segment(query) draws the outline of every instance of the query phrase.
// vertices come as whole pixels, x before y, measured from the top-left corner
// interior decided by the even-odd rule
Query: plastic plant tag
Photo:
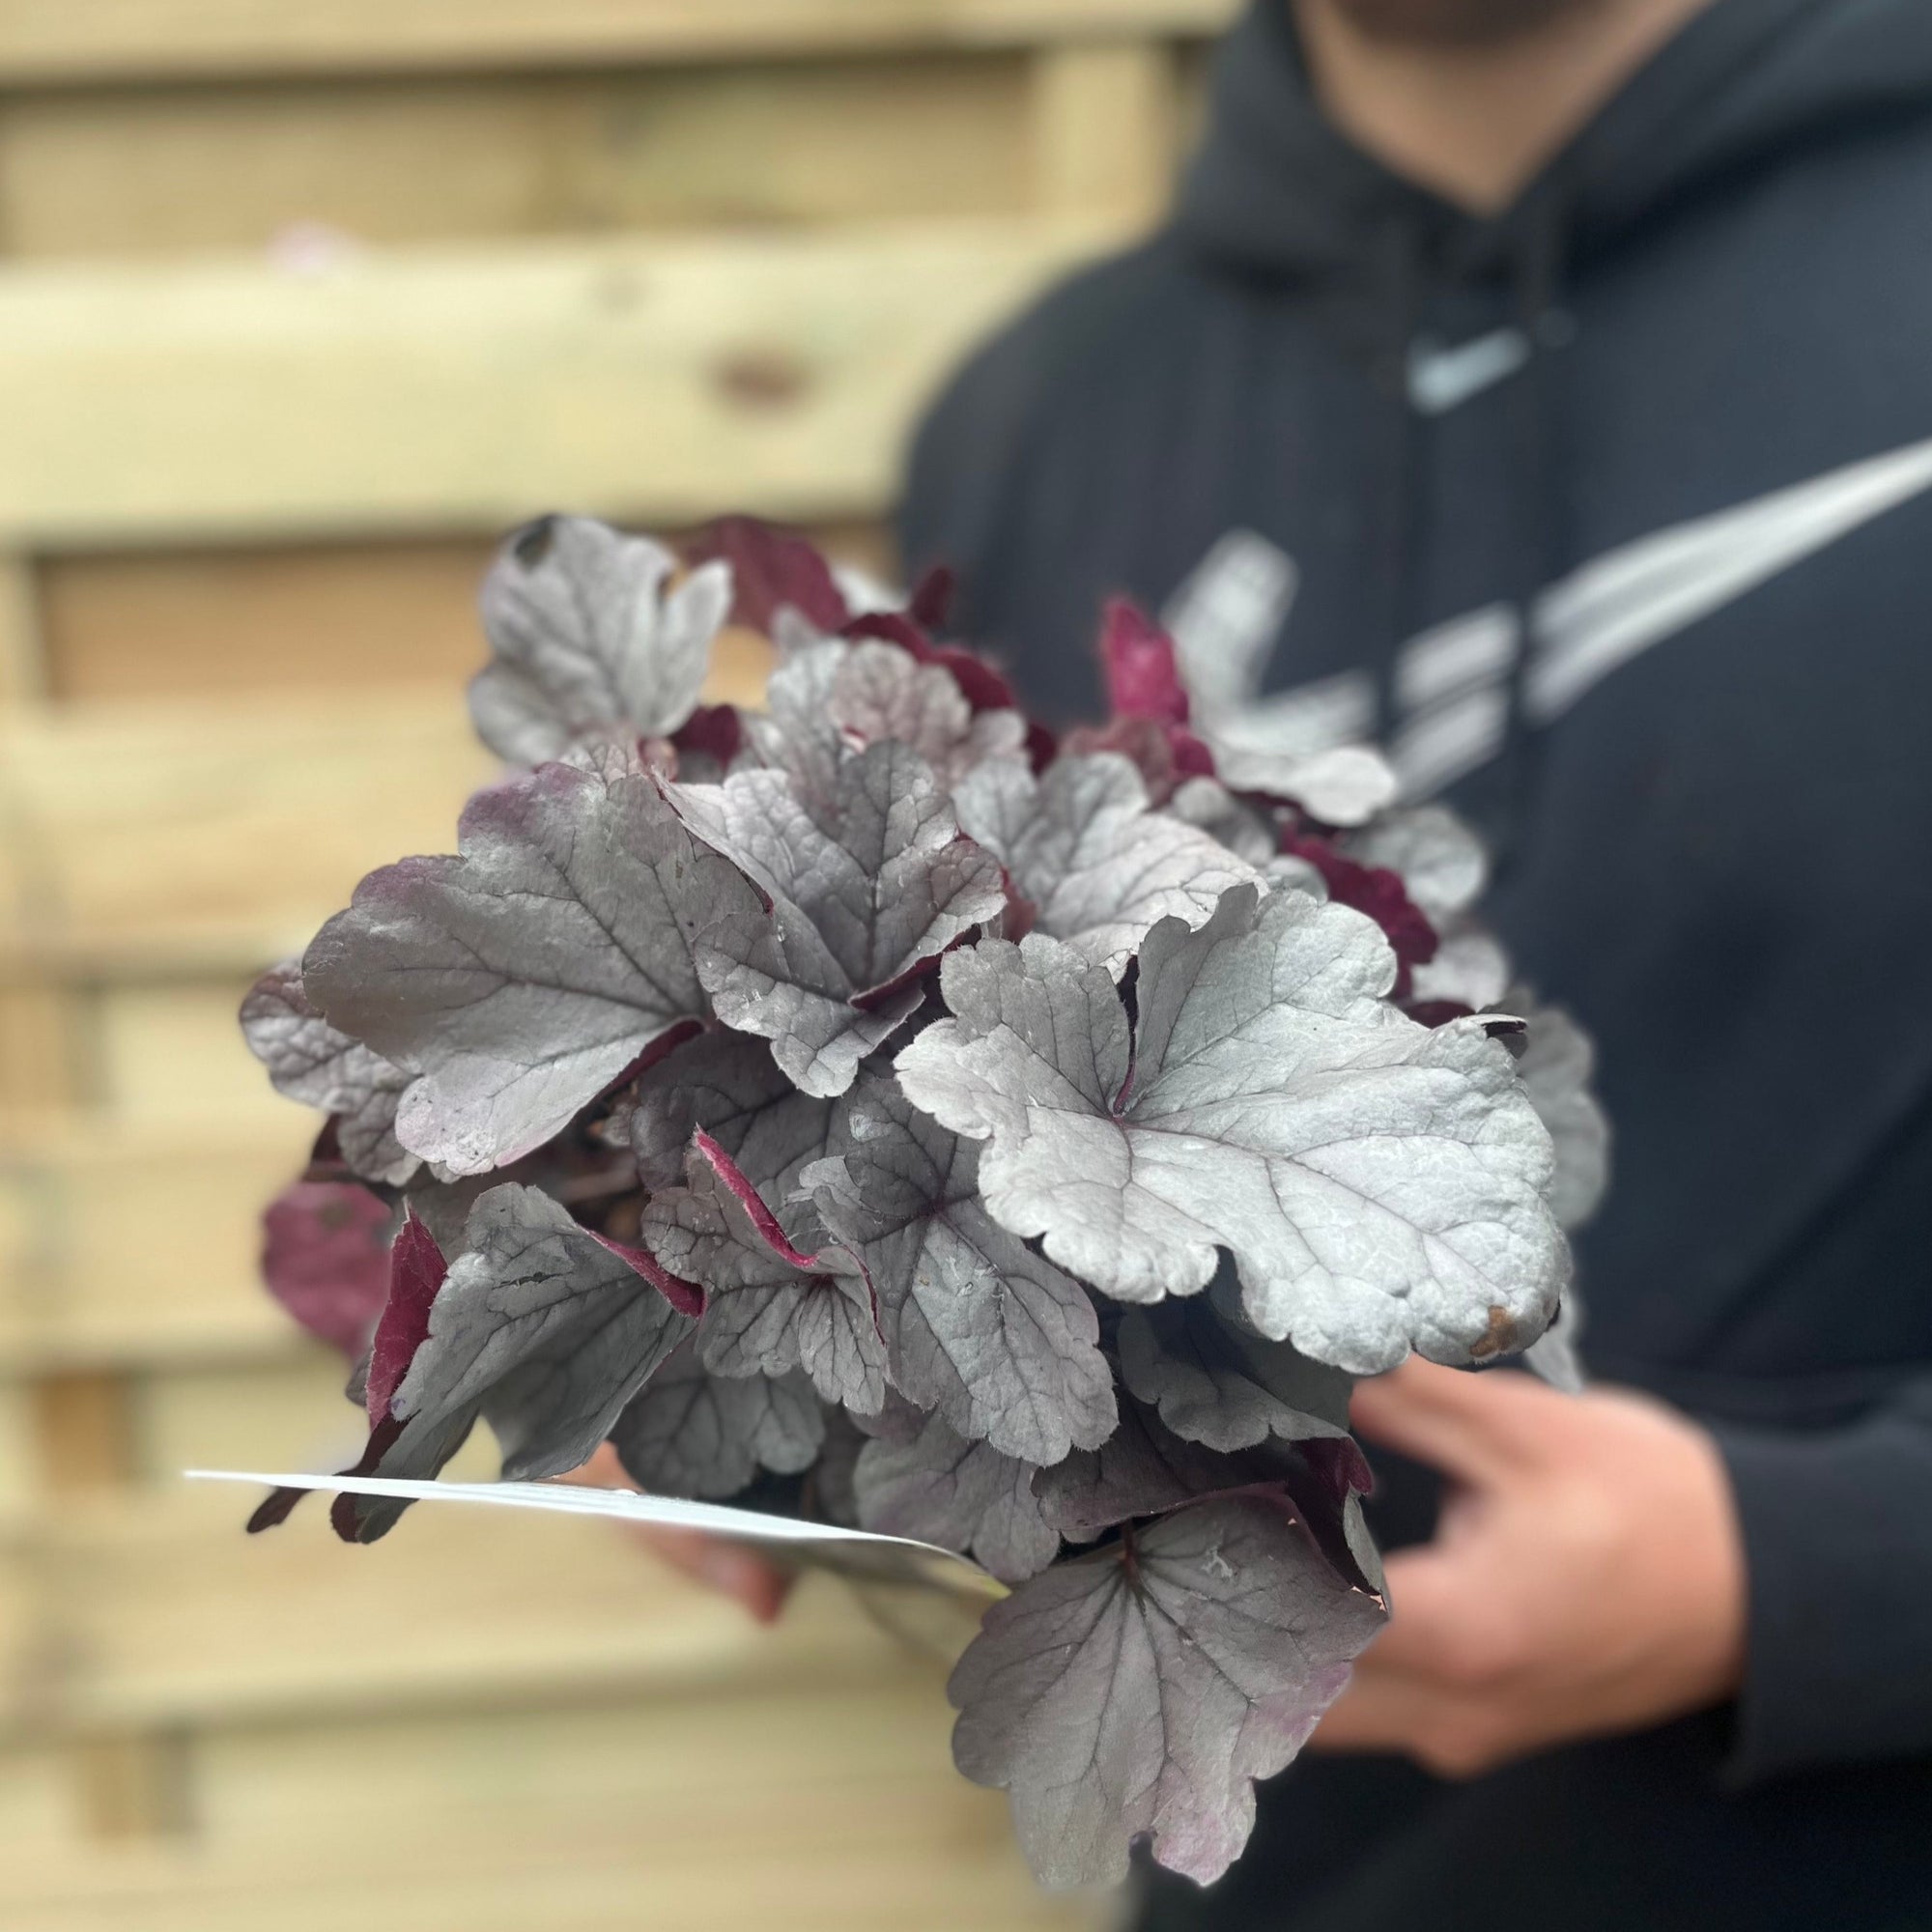
[[[780,1562],[831,1571],[863,1581],[929,1588],[986,1602],[1005,1596],[1005,1586],[972,1560],[937,1546],[904,1538],[725,1506],[616,1490],[535,1482],[469,1483],[312,1474],[275,1474],[224,1470],[187,1470],[187,1479],[244,1483],[278,1490],[305,1490],[415,1501],[446,1501],[603,1517],[632,1524],[701,1532],[759,1546]]]

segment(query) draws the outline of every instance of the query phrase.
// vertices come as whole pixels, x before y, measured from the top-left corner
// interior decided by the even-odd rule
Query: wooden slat
[[[283,690],[353,690],[378,700],[379,687],[432,683],[454,693],[481,664],[484,650],[476,613],[477,590],[491,546],[486,540],[55,556],[41,568],[48,683],[57,701],[83,702]],[[821,526],[810,532],[829,555],[889,580],[893,569],[885,532],[871,524]]]
[[[189,1486],[117,1513],[70,1517],[46,1531],[69,1666],[43,1690],[41,1721],[74,1735],[298,1719],[338,1721],[406,1710],[520,1709],[554,1698],[594,1697],[621,1686],[658,1695],[701,1696],[727,1685],[775,1687],[876,1679],[897,1654],[891,1639],[855,1609],[843,1586],[805,1587],[776,1632],[757,1628],[735,1606],[670,1574],[608,1526],[519,1513],[424,1505],[370,1549],[342,1547],[328,1529],[324,1502],[307,1502],[282,1529],[250,1539],[238,1526],[259,1496],[242,1487]]]
[[[800,237],[372,255],[307,277],[246,265],[198,269],[19,269],[0,278],[0,544],[52,547],[355,533],[385,526],[495,530],[545,507],[573,507],[658,524],[696,521],[733,503],[791,519],[875,515],[891,500],[901,437],[923,398],[962,350],[1053,275],[1105,242],[1109,225],[964,223]]]
[[[1169,50],[1158,45],[1100,43],[1051,48],[1036,58],[1034,116],[1037,199],[1047,209],[1116,215],[1129,224],[1151,224],[1169,201],[1176,163],[1178,73]]]
[[[1217,31],[1233,13],[1234,0],[331,0],[327,6],[291,7],[278,0],[12,0],[0,14],[0,85],[179,76],[544,66],[626,59],[658,61],[816,54],[852,48],[1014,45],[1096,35],[1195,35]]]
[[[992,53],[604,72],[93,90],[15,98],[0,120],[0,235],[15,260],[269,248],[287,256],[325,245],[329,232],[349,245],[598,233],[615,229],[768,226],[908,217],[1016,214],[1027,205],[1025,60],[1013,53]]]
[[[472,737],[459,686],[397,687],[373,695],[51,708],[0,723],[0,819],[15,827],[10,849],[28,863],[11,899],[0,894],[0,980],[37,971],[175,961],[247,975],[303,947],[321,920],[343,904],[363,872],[409,854],[452,851],[462,801],[497,767]],[[707,690],[714,698],[754,701],[766,667],[758,639],[735,636],[721,639]]]
[[[0,1373],[66,1373],[163,1361],[287,1357],[297,1345],[289,1323],[258,1287],[259,1209],[299,1166],[314,1125],[292,1108],[285,1119],[239,1128],[226,1142],[167,1129],[139,1135],[74,1130],[64,1136],[44,1135],[25,1152],[0,1163]]]
[[[35,891],[25,907],[0,909],[0,952],[57,960],[64,947],[134,950],[156,932],[249,934],[258,948],[251,965],[300,948],[318,919],[342,902],[362,871],[408,852],[452,850],[457,809],[494,766],[469,734],[458,691],[387,697],[379,705],[345,697],[298,705],[165,705],[62,711],[0,726],[0,792],[9,792],[35,864]]]
[[[0,713],[40,700],[47,694],[39,592],[31,560],[19,552],[0,552]]]

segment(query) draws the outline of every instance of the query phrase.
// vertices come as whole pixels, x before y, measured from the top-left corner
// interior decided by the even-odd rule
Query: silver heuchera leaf
[[[906,745],[924,760],[943,786],[953,786],[969,770],[992,757],[1024,758],[1026,722],[1013,710],[974,711],[951,672],[939,665],[923,665],[898,646],[876,639],[846,645],[828,696],[827,717],[855,749],[893,740]]]
[[[1364,824],[1394,802],[1400,789],[1396,775],[1381,754],[1365,746],[1342,746],[1315,753],[1283,753],[1257,742],[1247,742],[1227,723],[1204,728],[1223,781],[1236,790],[1260,793],[1293,802],[1324,825],[1352,827]]]
[[[1123,1381],[1134,1396],[1156,1408],[1163,1422],[1174,1434],[1223,1453],[1252,1447],[1273,1435],[1288,1441],[1347,1435],[1350,1376],[1301,1355],[1291,1345],[1251,1334],[1218,1311],[1219,1287],[1209,1294],[1128,1311],[1120,1323],[1117,1344]]]
[[[1511,969],[1503,948],[1470,912],[1489,880],[1489,858],[1475,833],[1452,811],[1436,804],[1388,812],[1340,840],[1342,852],[1355,862],[1396,872],[1411,901],[1439,935],[1435,955],[1412,969],[1411,1000],[1418,1002],[1449,1002],[1479,1009],[1494,1007],[1505,995]]]
[[[611,754],[591,768],[554,763],[477,795],[463,815],[459,857],[411,859],[371,874],[310,945],[301,972],[310,998],[333,1025],[416,1075],[398,1107],[396,1132],[404,1147],[458,1175],[488,1172],[544,1144],[668,1034],[703,1017],[706,1003],[689,951],[697,926],[708,919],[757,916],[759,896],[728,863],[696,846],[649,775],[632,760]]]
[[[873,1530],[932,1543],[972,1555],[1002,1581],[1018,1582],[1042,1571],[1058,1553],[1061,1537],[1045,1521],[1032,1488],[1034,1465],[1001,1454],[985,1442],[968,1442],[935,1415],[923,1417],[908,1441],[884,1438],[868,1441],[857,1460],[855,1483],[861,1525]]]
[[[1118,1431],[1095,1450],[1075,1452],[1059,1464],[1039,1470],[1033,1485],[1046,1521],[1072,1542],[1088,1542],[1121,1522],[1162,1515],[1200,1497],[1279,1479],[1288,1464],[1270,1446],[1227,1455],[1169,1431],[1151,1407],[1133,1399],[1122,1399]]]
[[[1171,915],[1197,925],[1208,918],[1222,893],[1260,875],[1194,824],[1150,809],[1145,783],[1131,762],[1115,753],[1060,758],[1037,780],[1022,760],[993,760],[967,774],[953,794],[961,827],[1006,865],[1016,888],[1037,908],[1036,929],[1069,943],[1082,957],[1119,972],[1154,921]]]
[[[1384,1003],[1396,964],[1382,934],[1362,915],[1285,891],[1262,900],[1246,886],[1229,894],[1199,933],[1167,920],[1151,931],[1139,956],[1136,1029],[1104,975],[1051,939],[984,943],[947,959],[942,986],[952,1013],[902,1050],[895,1066],[908,1097],[957,1132],[986,1141],[980,1193],[993,1216],[1022,1237],[1041,1237],[1051,1259],[1118,1300],[1147,1304],[1206,1287],[1225,1245],[1238,1265],[1246,1316],[1262,1333],[1351,1374],[1381,1373],[1413,1349],[1456,1364],[1528,1345],[1548,1321],[1568,1274],[1568,1250],[1543,1197],[1553,1168],[1549,1139],[1521,1090],[1509,1055],[1475,1019],[1426,1030]]]
[[[397,1105],[412,1075],[328,1024],[309,1002],[303,988],[299,962],[287,960],[261,977],[244,1000],[240,1018],[246,1044],[269,1071],[277,1092],[331,1117],[344,1161],[361,1178],[399,1186],[411,1180],[421,1162],[394,1137]]]
[[[1609,1179],[1610,1126],[1591,1089],[1595,1059],[1594,1043],[1564,1009],[1542,1006],[1521,989],[1506,996],[1507,1009],[1524,1018],[1525,1034],[1516,1066],[1532,1105],[1552,1138],[1556,1162],[1549,1202],[1561,1226],[1572,1231],[1588,1221],[1600,1206]]]
[[[471,717],[484,743],[511,762],[532,765],[560,756],[575,744],[607,737],[638,739],[669,735],[691,716],[707,670],[712,641],[730,610],[732,579],[724,562],[705,564],[670,589],[678,560],[661,545],[587,519],[552,516],[514,534],[500,551],[483,585],[482,615],[496,660],[471,682]]]
[[[902,1024],[922,999],[921,976],[969,930],[1005,910],[1005,888],[998,863],[960,834],[950,806],[916,753],[892,742],[869,748],[840,766],[830,801],[804,801],[784,774],[767,770],[737,773],[722,786],[674,786],[672,795],[688,826],[763,889],[770,906],[725,908],[707,925],[695,952],[697,972],[724,1024],[771,1040],[774,1059],[795,1085],[811,1095],[835,1095],[849,1088],[861,1061]]]
[[[935,1409],[953,1432],[1030,1463],[1056,1463],[1073,1447],[1094,1447],[1112,1432],[1116,1418],[1111,1373],[1098,1346],[1098,1320],[1085,1289],[993,1220],[978,1197],[979,1150],[913,1108],[888,1078],[867,1076],[840,1108],[835,1154],[803,1170],[799,1185],[811,1190],[822,1224],[863,1259],[876,1293],[894,1383],[917,1404]]]
[[[1233,794],[1217,779],[1199,777],[1186,780],[1175,791],[1166,808],[1169,813],[1202,830],[1226,849],[1257,867],[1266,867],[1276,854],[1277,837],[1274,827],[1261,812]]]
[[[1321,1554],[1285,1503],[1263,1492],[1198,1503],[1135,1532],[1130,1539],[1049,1569],[990,1608],[948,1687],[960,1715],[954,1733],[954,1761],[969,1779],[1009,1790],[1021,1846],[1041,1883],[1057,1888],[1112,1883],[1126,1876],[1129,1842],[1146,1833],[1157,1862],[1205,1884],[1221,1875],[1244,1847],[1255,1818],[1254,1781],[1277,1774],[1297,1754],[1383,1619],[1376,1600],[1346,1585]]]
[[[859,1414],[876,1413],[884,1403],[886,1350],[869,1283],[858,1259],[835,1243],[810,1256],[791,1245],[772,1211],[718,1145],[701,1132],[695,1137],[687,1187],[658,1192],[645,1206],[640,1238],[662,1266],[674,1276],[704,1284],[708,1299],[697,1344],[703,1365],[717,1375],[780,1377],[801,1367],[827,1402],[842,1403]]]
[[[668,1297],[685,1286],[662,1281],[647,1257],[613,1247],[573,1221],[564,1207],[537,1189],[503,1183],[479,1196],[469,1216],[464,1244],[431,1308],[427,1332],[391,1402],[391,1413],[404,1424],[402,1452],[412,1439],[446,1435],[481,1411],[499,1439],[506,1479],[533,1480],[575,1469],[593,1454],[637,1390],[695,1324]],[[414,1473],[385,1455],[382,1474]]]
[[[704,1368],[696,1344],[686,1341],[667,1359],[621,1414],[611,1437],[624,1469],[647,1492],[681,1497],[723,1500],[746,1489],[761,1467],[779,1474],[794,1474],[810,1466],[825,1439],[825,1412],[808,1378],[796,1371],[781,1377],[721,1377]]]
[[[726,1152],[795,1239],[810,1239],[810,1206],[791,1200],[801,1169],[826,1153],[833,1126],[834,1101],[799,1093],[778,1067],[765,1041],[747,1035],[714,1031],[682,1043],[647,1070],[634,1097],[613,1113],[613,1122],[627,1137],[646,1189],[679,1185],[694,1133],[701,1128]]]
[[[1452,811],[1440,805],[1427,805],[1386,813],[1339,841],[1344,854],[1357,863],[1396,872],[1412,903],[1436,926],[1468,910],[1482,895],[1489,876],[1489,859],[1477,835]]]

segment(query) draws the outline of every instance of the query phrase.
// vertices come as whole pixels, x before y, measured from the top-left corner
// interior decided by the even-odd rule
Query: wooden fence
[[[254,970],[297,945],[373,863],[448,845],[457,804],[484,768],[461,718],[475,574],[498,527],[554,505],[668,526],[736,505],[803,522],[875,563],[906,423],[952,357],[1058,271],[1155,218],[1187,131],[1203,48],[1229,0],[38,0],[0,6],[0,1920],[13,1932],[336,1932],[381,1919],[435,1932],[658,1927],[1019,1928],[1092,1924],[1094,1907],[1038,1901],[1009,1847],[1002,1804],[952,1776],[937,1675],[821,1589],[769,1635],[587,1525],[421,1512],[374,1550],[334,1547],[311,1508],[272,1539],[242,1539],[237,1495],[185,1491],[184,1465],[314,1466],[354,1435],[336,1364],[295,1341],[255,1287],[256,1210],[300,1157],[305,1122],[271,1096],[234,1038],[233,1007]],[[732,663],[723,684],[743,696],[761,667]]]

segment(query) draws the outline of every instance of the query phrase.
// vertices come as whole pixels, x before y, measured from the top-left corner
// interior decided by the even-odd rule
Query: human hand
[[[629,1534],[655,1556],[702,1584],[739,1603],[756,1621],[769,1624],[778,1619],[794,1579],[783,1571],[745,1547],[696,1531],[631,1524]],[[589,1487],[630,1489],[637,1487],[607,1441],[590,1461],[562,1480]]]
[[[1416,1360],[1356,1388],[1351,1418],[1360,1435],[1439,1468],[1450,1481],[1435,1541],[1387,1560],[1391,1620],[1314,1735],[1315,1749],[1403,1752],[1442,1776],[1471,1776],[1563,1741],[1638,1729],[1719,1701],[1736,1691],[1744,1666],[1747,1589],[1744,1553],[1727,1474],[1712,1438],[1685,1417],[1647,1398],[1605,1389],[1564,1396],[1522,1373],[1460,1373]]]

